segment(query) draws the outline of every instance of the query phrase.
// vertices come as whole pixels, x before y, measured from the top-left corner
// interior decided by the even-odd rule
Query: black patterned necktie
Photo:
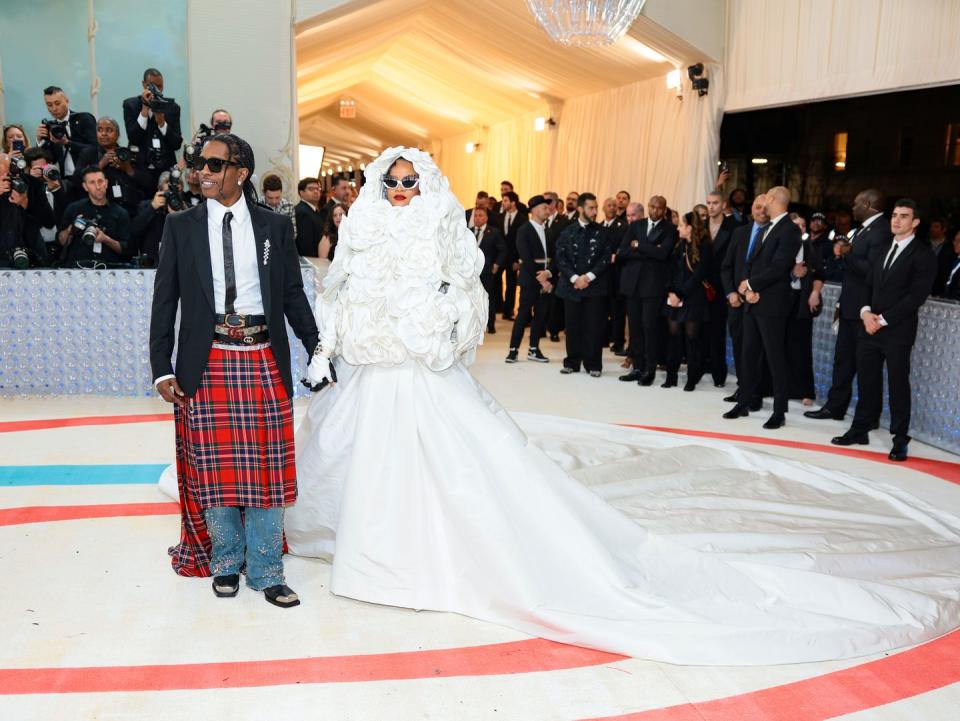
[[[232,239],[231,221],[234,216],[229,210],[224,216],[222,226],[222,236],[224,263],[225,294],[224,309],[225,314],[235,314],[234,304],[237,296]]]

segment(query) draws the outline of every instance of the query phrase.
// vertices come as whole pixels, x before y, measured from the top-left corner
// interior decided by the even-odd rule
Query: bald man
[[[868,276],[875,261],[889,248],[892,237],[891,225],[881,214],[882,196],[875,188],[859,192],[854,201],[853,215],[858,225],[849,235],[847,241],[835,243],[834,253],[842,270],[843,276],[839,305],[839,323],[831,385],[826,402],[822,408],[804,413],[809,418],[843,420],[852,397],[853,380],[856,375],[856,358],[861,325],[860,309],[869,303]]]
[[[785,425],[788,397],[788,366],[786,354],[786,333],[792,302],[791,273],[802,241],[800,229],[786,217],[791,193],[784,186],[775,186],[766,193],[765,207],[771,221],[748,247],[744,280],[739,283],[738,292],[746,301],[743,320],[743,344],[742,351],[743,377],[737,404],[722,417],[732,419],[749,415],[750,400],[760,397],[764,354],[772,377],[774,394],[773,413],[763,426],[767,430],[777,429]]]

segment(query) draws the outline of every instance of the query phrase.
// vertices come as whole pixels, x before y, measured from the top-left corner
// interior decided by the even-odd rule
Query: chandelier
[[[646,0],[526,0],[528,8],[553,41],[567,46],[590,47],[611,44],[621,37],[641,12]]]

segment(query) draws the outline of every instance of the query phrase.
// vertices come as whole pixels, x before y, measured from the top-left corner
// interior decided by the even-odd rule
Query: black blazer
[[[820,309],[815,313],[811,313],[808,302],[815,281],[825,281],[825,269],[824,260],[820,248],[808,239],[802,241],[804,252],[804,262],[808,271],[806,275],[800,279],[800,290],[793,290],[796,310],[794,317],[801,319],[809,319],[819,315]]]
[[[740,284],[746,277],[746,255],[751,235],[753,231],[753,222],[745,225],[738,225],[733,231],[728,247],[721,265],[721,286],[724,296],[729,296],[730,293],[737,292]]]
[[[156,190],[157,186],[152,175],[137,164],[134,168],[134,172],[132,176],[117,168],[108,165],[103,171],[108,183],[107,197],[110,202],[119,204],[126,209],[131,218],[137,214],[139,203],[145,199],[151,199]],[[85,166],[98,165],[105,153],[99,145],[85,147],[80,156],[82,163],[78,167],[73,181],[79,188],[82,182],[82,171]],[[115,196],[112,189],[114,185],[120,186],[122,194],[119,198]]]
[[[868,297],[867,278],[877,257],[884,253],[884,249],[888,249],[892,236],[888,219],[881,216],[865,228],[857,229],[853,234],[851,250],[842,258],[843,279],[839,301],[840,317],[846,320],[859,320],[860,309],[869,303]]]
[[[617,255],[617,262],[620,266],[620,293],[628,297],[651,298],[665,297],[667,284],[670,273],[670,257],[676,243],[676,228],[665,218],[659,221],[652,232],[648,231],[651,222],[648,217],[631,223],[623,236]],[[637,241],[637,248],[632,245],[633,241]]]
[[[180,327],[177,339],[176,377],[187,397],[196,392],[206,368],[212,342],[216,315],[205,203],[188,210],[167,216],[160,248],[160,258],[155,281],[150,330],[150,358],[154,378],[174,373],[171,358],[174,346],[174,325],[179,301],[180,307]],[[305,295],[291,224],[287,216],[248,203],[256,244],[262,298],[274,356],[285,387],[292,398],[293,385],[285,318],[310,355],[318,342],[318,332],[312,311]],[[262,263],[267,239],[271,246],[268,265]]]
[[[745,305],[746,312],[755,313],[760,317],[781,318],[789,317],[792,309],[791,282],[791,274],[802,240],[801,230],[785,214],[776,224],[759,235],[752,256],[747,258],[746,277],[752,290],[760,294],[759,302]]]
[[[915,237],[900,253],[888,270],[884,273],[883,266],[892,244],[888,244],[872,263],[866,279],[867,301],[864,305],[869,305],[872,312],[882,316],[888,325],[877,332],[877,338],[894,345],[912,345],[915,340],[918,326],[918,310],[927,298],[937,271],[936,255],[928,243]]]
[[[947,280],[944,287],[944,297],[953,300],[960,300],[960,270],[957,270],[953,275],[952,279],[948,276]],[[955,257],[954,263],[956,266],[957,260]],[[953,266],[951,266],[951,271],[953,270]]]
[[[317,257],[319,245],[322,238],[325,219],[321,210],[316,211],[306,202],[302,200],[294,208],[296,224],[296,245],[299,255],[307,257]]]
[[[507,261],[507,252],[506,245],[501,232],[497,228],[493,227],[488,223],[485,227],[478,246],[484,256],[484,265],[482,271],[484,275],[490,273],[493,265],[496,264],[498,269],[502,269]],[[476,233],[472,229],[471,233]]]
[[[946,285],[951,271],[958,257],[953,251],[951,242],[948,238],[941,247],[939,253],[934,252],[937,257],[937,271],[931,295],[943,297],[946,296]]]
[[[166,134],[161,133],[153,116],[148,117],[146,130],[142,129],[137,121],[142,105],[142,97],[138,95],[124,100],[123,105],[124,124],[129,145],[138,147],[137,166],[145,170],[152,163],[156,172],[168,169],[176,164],[176,153],[183,144],[180,120],[180,106],[174,103],[165,115],[167,126]],[[153,162],[150,151],[154,144],[154,139],[158,140],[160,153],[157,162]]]
[[[517,236],[519,229],[528,222],[528,215],[524,212],[519,210],[504,237],[507,249],[508,257],[509,262],[516,262],[520,259],[517,246]],[[504,215],[499,214],[489,221],[492,225],[495,221],[498,230],[503,230],[505,219]]]
[[[516,240],[516,247],[520,264],[518,282],[519,286],[540,288],[540,284],[536,277],[536,273],[543,270],[548,270],[554,251],[548,238],[546,254],[544,252],[544,246],[531,221],[527,221],[517,229]]]
[[[559,272],[556,281],[556,295],[561,298],[575,300],[584,297],[606,296],[609,291],[611,259],[612,255],[607,233],[603,226],[594,222],[585,227],[576,222],[566,226],[556,245],[556,266]],[[574,288],[569,279],[575,275],[584,275],[591,272],[596,276],[587,288],[579,290]]]
[[[70,130],[70,142],[66,147],[52,142],[41,142],[41,145],[51,153],[61,172],[62,177],[65,177],[64,161],[67,151],[71,155],[76,171],[82,167],[79,156],[85,148],[97,145],[96,126],[96,120],[92,114],[85,112],[75,112],[71,111],[68,118],[68,123]]]
[[[722,284],[721,270],[725,256],[731,243],[734,231],[740,226],[732,216],[724,216],[716,235],[712,240],[712,254],[710,264],[707,270],[707,279],[718,292],[718,301],[723,301],[720,291]]]

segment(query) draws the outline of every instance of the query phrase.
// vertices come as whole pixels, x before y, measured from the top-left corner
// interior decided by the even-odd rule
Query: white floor
[[[709,701],[754,692],[869,664],[870,660],[760,668],[677,667],[627,658],[549,671],[550,652],[524,660],[483,650],[485,645],[527,641],[515,632],[462,617],[374,606],[331,596],[326,587],[328,565],[294,557],[287,562],[287,577],[304,599],[302,607],[285,613],[265,604],[260,596],[244,592],[227,606],[211,594],[207,580],[177,578],[171,571],[164,550],[177,540],[179,517],[167,514],[0,525],[0,576],[7,581],[0,602],[4,643],[0,648],[0,719],[264,719],[592,719],[676,706],[669,711],[631,716],[636,719],[798,721],[817,719],[944,721],[960,717],[960,658],[944,679],[928,681],[937,656],[922,647],[895,673],[904,690],[891,692],[889,682],[865,688],[841,675],[778,692],[787,703],[763,705],[761,693],[723,706]],[[760,428],[770,409],[733,422],[721,419],[727,390],[714,389],[707,378],[694,393],[617,382],[619,360],[609,355],[603,378],[559,375],[562,345],[546,341],[542,348],[552,363],[504,365],[508,327],[503,321],[480,353],[474,374],[510,410],[550,414],[601,422],[635,424],[776,439],[788,445],[748,444],[750,448],[895,483],[942,507],[960,511],[960,486],[914,468],[832,453],[828,439],[845,429],[841,422],[804,420],[799,404],[792,405],[786,428],[771,433]],[[6,466],[161,464],[173,460],[173,424],[168,421],[0,432]],[[5,485],[0,475],[0,510],[36,506],[160,503],[168,501],[151,485]],[[156,399],[73,398],[0,400],[0,423],[19,420],[164,413],[170,409]],[[122,669],[102,679],[83,667],[221,663],[229,661],[263,662],[253,686],[205,676],[221,668],[157,669],[156,677],[171,680],[164,690],[133,690]],[[81,668],[63,677],[57,693],[11,694],[16,677],[9,669]],[[335,669],[342,663],[347,680],[300,683],[277,659],[317,659]],[[444,649],[480,650],[482,658],[453,673]],[[914,442],[913,455],[957,464],[958,457]],[[874,432],[870,451],[889,451],[889,434]],[[420,660],[438,665],[435,672],[409,671]],[[819,444],[822,451],[791,447],[795,443]],[[405,658],[377,656],[399,652],[417,652]]]

